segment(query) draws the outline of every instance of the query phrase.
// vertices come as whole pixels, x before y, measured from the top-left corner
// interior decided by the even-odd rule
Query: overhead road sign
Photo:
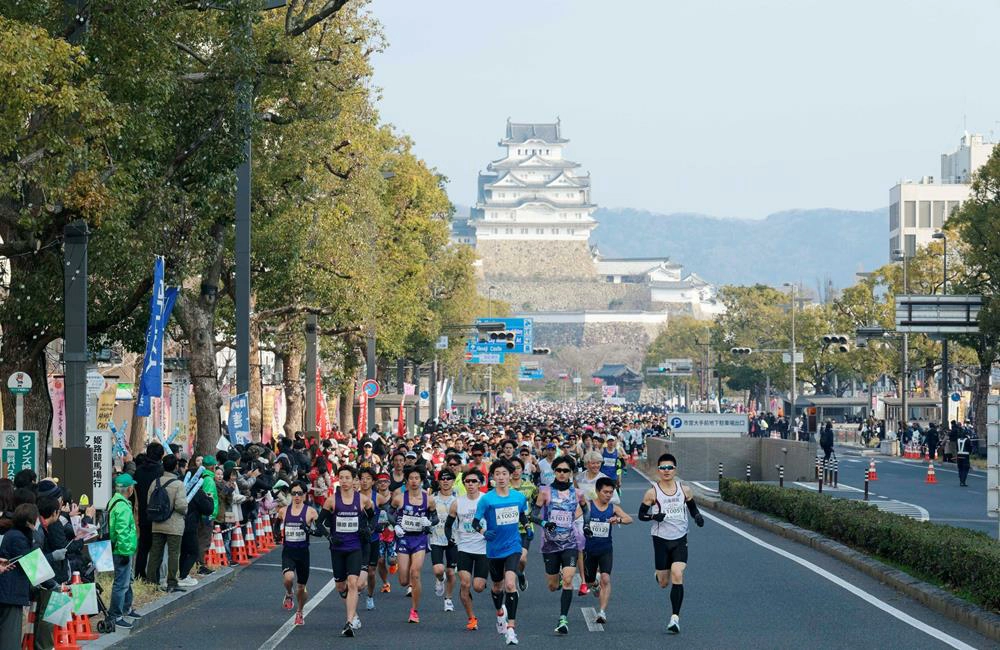
[[[959,334],[979,332],[978,318],[983,301],[982,295],[898,295],[896,299],[895,316],[896,330],[900,332],[934,334]]]
[[[505,353],[524,354],[532,354],[533,344],[533,320],[529,318],[481,318],[476,321],[476,329],[481,329],[485,326],[493,326],[497,323],[501,323],[504,329],[491,331],[491,336],[495,336],[505,347]],[[512,340],[507,339],[506,334],[512,334]],[[503,340],[498,337],[502,334],[506,335]]]

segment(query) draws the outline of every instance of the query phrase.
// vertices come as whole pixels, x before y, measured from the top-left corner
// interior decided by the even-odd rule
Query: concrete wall
[[[789,481],[810,480],[814,477],[816,444],[794,441],[744,437],[738,438],[699,438],[667,439],[650,437],[647,444],[647,464],[644,470],[652,477],[656,476],[655,467],[658,456],[666,452],[674,454],[678,462],[678,476],[683,480],[716,480],[718,476],[718,463],[723,462],[723,476],[745,480],[747,463],[751,464],[751,481],[778,481],[778,464],[785,463],[785,479]],[[787,449],[786,455],[781,449]]]

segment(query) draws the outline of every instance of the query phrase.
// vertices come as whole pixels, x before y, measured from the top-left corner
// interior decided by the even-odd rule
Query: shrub
[[[722,499],[738,505],[778,517],[798,526],[820,533],[854,548],[872,554],[934,580],[952,590],[966,593],[983,606],[994,611],[1000,610],[1000,543],[983,533],[963,528],[918,521],[899,515],[882,511],[866,502],[834,498],[812,492],[724,479],[720,488]]]

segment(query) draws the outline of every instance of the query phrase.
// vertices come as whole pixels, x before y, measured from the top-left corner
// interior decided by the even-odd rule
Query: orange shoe
[[[393,575],[397,573],[398,569],[398,565],[394,564],[391,564],[388,569],[389,574]]]
[[[471,631],[478,630],[478,618],[474,616],[469,618],[466,627],[467,630]]]
[[[381,593],[390,593],[391,591],[391,585],[388,583],[384,583],[381,589]]]

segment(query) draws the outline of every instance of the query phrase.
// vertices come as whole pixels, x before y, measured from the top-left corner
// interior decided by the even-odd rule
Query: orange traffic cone
[[[270,546],[267,539],[263,521],[263,517],[259,514],[255,521],[256,533],[256,538],[258,549],[261,554],[266,553],[271,550]]]
[[[273,549],[276,545],[272,522],[269,515],[265,515],[264,520],[264,525],[265,535],[269,547]]]
[[[254,531],[254,525],[252,521],[247,523],[247,532],[245,540],[247,553],[250,558],[256,558],[260,555],[257,549],[256,538]]]
[[[227,556],[221,532],[221,528],[217,525],[216,525],[213,532],[212,543],[215,552],[218,557],[219,563],[222,566],[229,566],[229,562]]]
[[[930,484],[936,484],[937,482],[934,468],[932,461],[928,466],[927,474],[925,479],[925,483]]]
[[[26,616],[26,627],[22,626],[22,650],[34,650],[34,636],[33,632],[35,628],[37,613],[37,601],[31,599],[27,618]]]
[[[232,536],[231,545],[233,561],[235,564],[246,565],[250,564],[250,562],[244,542],[240,525],[237,524],[232,531]]]
[[[878,481],[877,474],[875,460],[871,459],[868,472],[869,474],[869,481]]]
[[[73,621],[70,619],[65,627],[57,626],[53,627],[54,650],[81,650],[77,642],[77,638],[74,629]],[[69,588],[64,586],[62,590],[65,593],[69,593]]]
[[[75,633],[76,639],[87,641],[95,640],[99,638],[99,634],[93,631],[88,614],[74,614],[70,625]],[[71,584],[81,584],[80,572],[74,571],[72,577]]]

